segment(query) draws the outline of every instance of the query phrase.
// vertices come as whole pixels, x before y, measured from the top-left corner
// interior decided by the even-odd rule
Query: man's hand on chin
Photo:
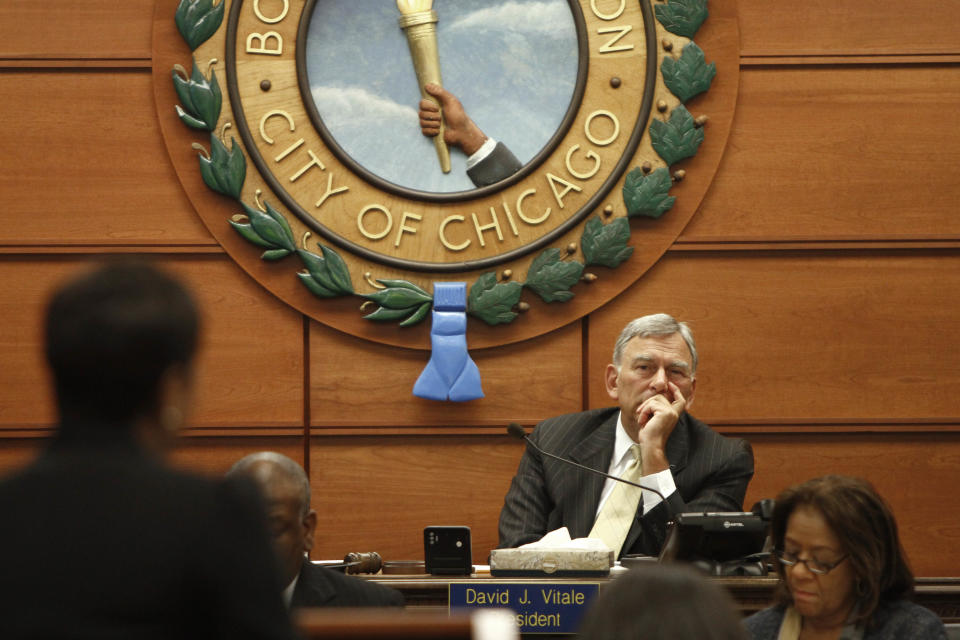
[[[664,452],[666,443],[686,407],[686,400],[677,386],[669,381],[667,393],[672,395],[672,401],[664,394],[659,394],[649,398],[641,404],[637,411],[637,422],[639,426],[638,441],[641,446],[643,471],[644,476],[670,468]]]

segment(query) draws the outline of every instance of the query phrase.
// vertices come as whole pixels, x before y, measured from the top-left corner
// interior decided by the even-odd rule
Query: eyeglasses
[[[799,563],[803,563],[812,574],[819,575],[826,575],[844,561],[849,556],[845,555],[839,559],[831,563],[823,562],[812,557],[808,559],[801,559],[794,553],[781,550],[776,550],[775,555],[780,563],[787,567],[793,567]]]

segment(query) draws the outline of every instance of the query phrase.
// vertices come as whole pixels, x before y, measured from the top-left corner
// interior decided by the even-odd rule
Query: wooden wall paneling
[[[610,346],[623,325],[634,316],[663,310],[691,323],[701,356],[694,413],[708,422],[769,424],[841,421],[871,423],[900,420],[910,423],[930,421],[960,424],[960,369],[957,365],[960,324],[955,303],[960,291],[960,255],[956,251],[928,252],[880,253],[669,253],[643,280],[591,318],[589,368],[594,374],[589,377],[591,407],[608,404],[599,371],[609,358]]]
[[[893,66],[807,67],[750,67],[742,69],[739,101],[726,153],[712,185],[699,210],[680,237],[680,242],[891,240],[960,240],[960,218],[956,215],[960,192],[956,166],[960,166],[960,127],[951,125],[950,117],[960,109],[960,66],[937,65],[923,66]]]
[[[956,488],[960,483],[960,434],[841,434],[837,433],[809,434],[800,431],[788,435],[746,434],[755,449],[756,472],[748,491],[745,503],[748,508],[760,499],[775,496],[787,486],[821,475],[836,473],[867,478],[890,504],[897,519],[901,538],[915,573],[921,576],[960,576],[960,526],[957,519],[960,503]]]
[[[0,436],[15,429],[47,427],[55,421],[55,412],[43,355],[43,322],[45,305],[53,288],[77,264],[30,259],[14,260],[0,256],[0,313],[4,326],[0,334],[0,360],[3,364],[3,382],[0,386]]]
[[[169,267],[182,276],[196,294],[204,314],[203,352],[197,363],[197,387],[196,409],[192,425],[199,427],[285,427],[303,429],[304,394],[303,321],[300,315],[266,292],[224,255],[206,258],[169,259]]]
[[[51,0],[39,3],[32,0],[5,0],[0,6],[0,59],[149,59],[153,0],[130,0],[120,3],[109,0],[93,0],[82,2],[70,0]]]
[[[262,451],[273,451],[288,456],[302,466],[304,465],[304,446],[302,437],[246,437],[242,436],[228,437],[194,437],[183,435],[168,456],[172,465],[195,472],[214,476],[225,474],[235,462],[247,455]]]
[[[960,41],[956,38],[960,27],[960,15],[955,6],[932,0],[878,0],[867,5],[857,0],[810,0],[802,3],[780,0],[775,2],[740,1],[737,5],[740,23],[742,56],[759,56],[874,55],[960,53]]]
[[[224,256],[196,257],[166,257],[157,262],[184,280],[195,294],[202,313],[201,349],[196,364],[196,410],[188,424],[197,427],[284,427],[303,429],[303,333],[301,316],[265,293]],[[6,367],[5,384],[0,385],[0,430],[48,427],[55,419],[42,356],[42,328],[44,308],[50,293],[61,281],[88,265],[92,258],[34,257],[0,259],[0,280],[6,284],[0,291],[0,309],[6,325],[0,337],[0,359]]]
[[[152,98],[150,73],[117,69],[60,71],[30,69],[0,70],[0,121],[9,123],[0,147],[0,189],[4,194],[0,246],[96,244],[216,246],[180,187],[162,140]]]
[[[484,398],[464,403],[437,402],[412,396],[413,386],[429,359],[429,352],[382,346],[345,335],[317,323],[310,323],[310,377],[311,423],[315,434],[342,432],[343,428],[397,427],[412,428],[423,427],[432,434],[442,427],[489,427],[498,434],[512,421],[530,425],[551,415],[581,410],[582,406],[581,351],[582,323],[578,321],[535,339],[507,346],[469,351],[481,373]],[[366,322],[358,312],[356,322]]]
[[[385,560],[423,560],[423,527],[431,525],[466,525],[471,527],[474,563],[486,564],[489,551],[497,545],[497,522],[504,497],[523,451],[523,444],[506,436],[413,437],[335,437],[312,438],[310,448],[313,503],[319,514],[317,541],[313,557],[317,559],[337,559],[352,551],[378,551]]]

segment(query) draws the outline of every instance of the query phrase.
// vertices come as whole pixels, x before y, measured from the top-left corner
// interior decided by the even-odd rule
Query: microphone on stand
[[[522,426],[515,422],[511,422],[507,427],[507,432],[515,438],[525,440],[527,445],[544,455],[567,464],[592,473],[652,492],[662,499],[668,510],[670,510],[670,506],[667,502],[665,496],[656,489],[615,476],[586,466],[546,451],[541,448],[532,441],[526,433]]]

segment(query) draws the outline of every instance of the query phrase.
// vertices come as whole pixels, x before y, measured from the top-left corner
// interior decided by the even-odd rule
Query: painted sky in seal
[[[320,0],[316,4],[309,28],[307,46],[307,71],[313,97],[321,118],[337,142],[354,160],[380,177],[400,186],[431,192],[453,192],[474,189],[466,174],[466,159],[459,149],[451,149],[452,172],[441,173],[432,141],[420,134],[417,113],[419,92],[405,35],[398,25],[399,12],[393,0]],[[437,34],[444,87],[459,96],[470,116],[488,135],[507,144],[524,164],[536,155],[559,127],[573,94],[578,66],[578,44],[570,4],[565,0],[433,0],[438,15]]]

